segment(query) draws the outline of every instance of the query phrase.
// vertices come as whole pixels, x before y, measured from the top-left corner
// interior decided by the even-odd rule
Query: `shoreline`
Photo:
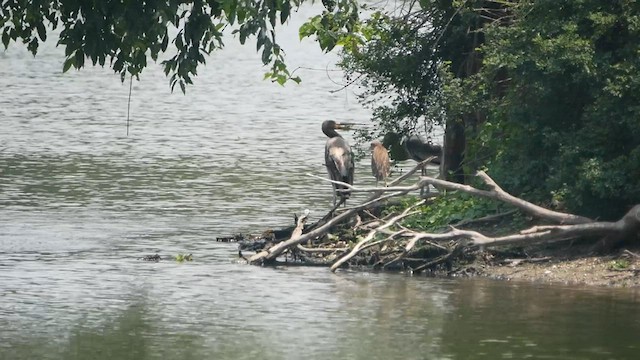
[[[478,276],[486,277],[498,280],[551,284],[578,285],[601,287],[640,288],[640,246],[634,246],[624,248],[609,254],[599,255],[580,255],[550,256],[547,261],[535,262],[523,261],[519,263],[497,263],[491,264],[487,263],[478,271]]]

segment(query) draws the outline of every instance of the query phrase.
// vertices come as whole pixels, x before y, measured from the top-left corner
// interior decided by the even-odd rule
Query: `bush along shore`
[[[424,165],[426,161],[382,188],[360,188],[344,184],[351,192],[368,192],[372,195],[360,204],[344,207],[339,203],[318,221],[309,224],[310,211],[294,217],[294,225],[277,230],[267,230],[259,235],[240,235],[218,238],[217,241],[238,241],[239,256],[249,264],[268,266],[325,266],[334,272],[343,269],[378,271],[397,271],[413,274],[426,274],[440,276],[486,276],[500,279],[577,284],[640,287],[640,245],[637,240],[640,232],[640,205],[633,206],[620,220],[612,222],[600,221],[543,207],[513,196],[506,192],[483,171],[475,173],[474,186],[455,183],[426,176],[408,187],[401,184]],[[439,190],[420,197],[406,194],[430,185]]]

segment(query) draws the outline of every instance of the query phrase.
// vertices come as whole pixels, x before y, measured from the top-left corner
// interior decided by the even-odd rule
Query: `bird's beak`
[[[360,125],[364,125],[365,124],[353,123],[336,123],[335,127],[337,128],[335,129],[348,130],[352,130],[354,126],[355,127],[356,127]]]

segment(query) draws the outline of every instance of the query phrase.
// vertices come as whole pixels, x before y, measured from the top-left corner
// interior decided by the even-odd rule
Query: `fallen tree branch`
[[[539,206],[516,197],[506,192],[501,188],[483,171],[477,171],[476,176],[483,180],[491,189],[488,191],[475,188],[471,186],[428,177],[421,177],[420,183],[430,184],[448,189],[461,191],[467,193],[484,197],[500,200],[516,207],[534,216],[541,218],[548,219],[561,224],[580,224],[593,222],[593,220],[588,218],[576,215],[552,211]]]
[[[502,201],[534,216],[559,223],[559,225],[551,225],[535,226],[517,233],[503,236],[488,236],[476,231],[459,229],[453,226],[445,233],[429,233],[413,231],[399,224],[400,220],[415,213],[412,208],[424,204],[425,199],[406,209],[400,214],[387,219],[375,219],[379,225],[374,228],[347,253],[332,264],[331,271],[335,271],[363,251],[377,245],[392,241],[406,241],[400,254],[396,256],[399,251],[397,247],[392,247],[390,252],[378,262],[386,267],[406,258],[420,242],[428,242],[432,245],[448,252],[434,259],[425,258],[426,262],[413,270],[418,271],[447,261],[464,249],[482,247],[493,247],[509,245],[529,245],[554,242],[594,235],[600,236],[604,235],[612,243],[640,234],[640,205],[636,205],[621,220],[614,222],[597,222],[585,217],[549,210],[516,197],[504,191],[485,173],[479,170],[476,174],[490,190],[482,190],[470,186],[424,176],[412,186],[402,187],[395,186],[425,164],[420,163],[407,173],[391,182],[389,187],[379,188],[360,188],[334,181],[330,182],[342,185],[355,192],[372,192],[371,196],[359,205],[348,208],[303,235],[304,222],[299,221],[289,240],[283,241],[250,257],[247,262],[265,264],[273,261],[286,250],[293,247],[305,252],[328,253],[349,251],[345,248],[339,249],[328,248],[314,249],[299,245],[305,241],[323,236],[334,226],[355,215],[360,211],[390,198],[400,196],[429,184],[442,189],[454,190]],[[468,220],[466,224],[476,221],[487,221],[509,213],[505,213],[479,219]],[[377,234],[388,235],[385,239],[374,241]],[[401,229],[393,231],[392,226]],[[444,245],[444,241],[454,241]],[[457,225],[465,225],[464,221]],[[391,256],[396,257],[388,261]]]
[[[343,192],[347,191],[352,192],[378,192],[401,191],[406,191],[406,192],[419,189],[418,184],[408,187],[395,187],[393,186],[400,183],[420,169],[435,157],[431,157],[419,163],[401,176],[390,182],[387,187],[363,188],[355,187],[351,184],[339,181],[308,173],[305,175],[338,185],[345,187],[345,189],[338,189],[335,191]]]
[[[315,253],[327,253],[340,252],[344,252],[349,250],[349,248],[311,248],[305,247],[299,244],[295,247],[299,250],[304,252]]]
[[[640,259],[640,255],[630,251],[626,249],[625,248],[624,253],[632,256],[636,258]]]
[[[388,236],[384,239],[369,243],[361,247],[360,252],[361,252],[371,247],[373,247],[380,244],[394,240],[399,236],[401,236],[405,231],[406,230],[401,230],[399,231],[393,232],[388,234]]]
[[[389,195],[379,196],[384,192],[380,191],[375,191],[373,195],[364,203],[358,206],[349,209],[337,215],[329,221],[305,234],[295,238],[292,236],[289,240],[281,242],[267,249],[257,253],[250,257],[247,261],[251,264],[259,263],[263,264],[272,261],[289,247],[297,245],[303,242],[323,235],[331,229],[332,227],[356,213],[360,210],[368,207],[389,198],[406,194],[406,192],[397,192]],[[402,181],[417,171],[422,163],[420,163],[402,176],[392,181],[389,185],[394,185]]]
[[[410,215],[416,213],[410,211],[415,207],[420,205],[425,202],[422,200],[408,208],[403,211],[403,213],[392,218],[382,225],[377,228],[371,230],[368,235],[354,246],[354,248],[346,255],[337,260],[331,267],[330,270],[334,272],[343,264],[350,259],[355,256],[361,251],[363,246],[369,241],[373,240],[378,231],[385,229],[390,227],[398,221]]]
[[[383,269],[399,261],[405,257],[408,253],[410,249],[412,249],[415,244],[419,239],[419,235],[415,235],[409,242],[398,256],[384,264],[382,267]]]
[[[491,215],[473,219],[463,220],[457,223],[452,225],[452,226],[456,227],[467,226],[470,224],[481,222],[487,222],[496,220],[502,217],[510,215],[515,213],[518,211],[515,209],[513,210],[507,211],[502,213]]]
[[[502,263],[506,264],[513,267],[517,266],[523,263],[533,263],[546,262],[551,260],[552,258],[548,256],[544,257],[536,258],[534,258],[509,259],[509,258],[502,260]]]
[[[448,261],[451,259],[461,251],[462,247],[458,246],[459,245],[455,245],[449,252],[438,257],[430,261],[428,261],[421,265],[411,270],[414,272],[420,272],[428,268],[430,268]]]
[[[466,240],[465,247],[491,247],[509,245],[529,245],[561,241],[583,236],[604,235],[612,236],[621,239],[637,234],[640,230],[640,205],[635,205],[621,220],[614,222],[594,222],[585,224],[544,226],[537,226],[524,230],[517,234],[495,237],[486,236],[476,231],[468,230],[461,230],[453,227],[445,233],[406,232],[414,237],[412,244],[425,239],[437,241],[454,240]]]

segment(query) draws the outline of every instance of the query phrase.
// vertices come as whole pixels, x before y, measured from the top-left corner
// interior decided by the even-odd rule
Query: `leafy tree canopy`
[[[569,208],[589,214],[614,218],[625,212],[628,205],[640,202],[640,71],[640,4],[633,1],[559,0],[525,0],[512,3],[509,9],[510,19],[506,26],[493,23],[485,28],[487,41],[483,49],[485,66],[478,76],[475,96],[482,99],[487,121],[481,132],[476,148],[483,146],[491,149],[487,165],[492,166],[514,190],[532,193],[549,194]],[[500,72],[509,75],[499,84]]]
[[[355,24],[350,32],[329,27],[301,29],[328,39],[325,44],[344,44],[341,64],[353,82],[361,86],[363,100],[373,108],[377,129],[370,136],[380,136],[389,131],[408,132],[423,122],[428,129],[432,124],[458,122],[464,124],[467,142],[464,151],[464,164],[468,171],[486,166],[494,177],[510,191],[540,201],[551,201],[572,211],[615,218],[624,213],[629,205],[640,202],[640,27],[640,3],[631,0],[613,1],[585,0],[420,0],[390,11],[371,8],[370,19]]]
[[[502,5],[494,1],[421,0],[404,2],[393,9],[362,5],[363,9],[370,14],[367,18],[344,27],[338,20],[337,26],[322,28],[310,25],[314,23],[332,23],[333,17],[318,16],[300,29],[301,35],[315,35],[328,46],[342,45],[342,60],[340,64],[346,72],[346,79],[362,88],[362,101],[374,109],[374,119],[378,124],[377,132],[367,136],[379,136],[389,132],[404,133],[420,130],[430,131],[434,125],[441,125],[463,113],[462,102],[467,101],[460,98],[455,101],[446,98],[462,95],[448,85],[473,73],[470,68],[478,62],[476,48],[482,44],[483,34],[479,29],[486,20],[476,9],[480,6],[490,9],[499,9]]]
[[[156,62],[160,54],[170,52],[174,55],[162,61],[165,73],[170,76],[171,89],[178,83],[184,93],[186,84],[191,84],[200,64],[206,64],[206,55],[223,47],[223,31],[230,29],[243,45],[249,37],[255,37],[256,49],[262,51],[261,62],[272,67],[265,77],[282,84],[288,80],[301,81],[296,77],[292,78],[284,63],[284,53],[276,40],[275,27],[287,21],[304,0],[87,0],[4,0],[0,9],[0,27],[1,39],[5,49],[14,41],[22,41],[35,56],[40,42],[46,41],[52,29],[60,29],[57,43],[65,48],[64,71],[83,68],[87,59],[94,65],[109,66],[124,79],[127,74],[138,76],[147,65],[149,58]],[[326,0],[326,11],[335,14],[350,13],[352,18],[358,18],[354,0]]]

